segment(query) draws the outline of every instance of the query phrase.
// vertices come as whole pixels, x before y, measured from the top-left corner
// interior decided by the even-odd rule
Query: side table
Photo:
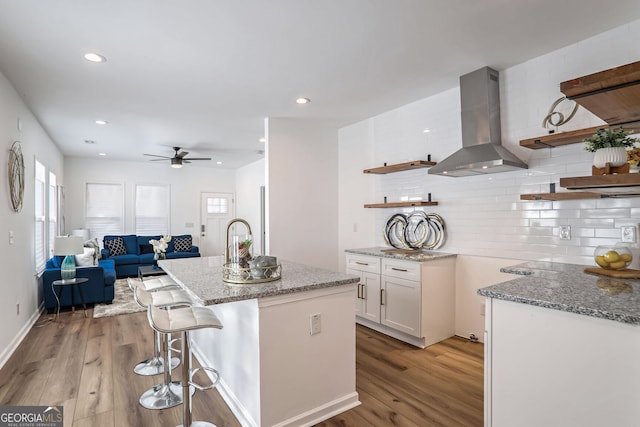
[[[87,317],[86,312],[86,305],[84,299],[82,287],[78,285],[88,282],[88,278],[79,278],[77,277],[73,279],[63,280],[56,280],[52,282],[52,290],[56,298],[57,304],[56,312],[54,316],[54,321],[58,319],[60,308],[60,298],[62,294],[62,290],[64,286],[71,286],[71,298],[72,312],[75,312],[74,287],[77,287],[80,297],[83,308],[84,313],[84,317]],[[58,287],[59,293],[56,293],[56,287]]]

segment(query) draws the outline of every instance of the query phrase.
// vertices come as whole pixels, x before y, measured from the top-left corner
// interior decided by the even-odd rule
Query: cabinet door
[[[421,337],[421,282],[413,281],[394,277],[382,276],[381,324],[382,324],[416,337]]]
[[[357,291],[355,301],[355,312],[356,316],[362,316],[363,311],[364,300],[362,297],[364,291],[363,290],[365,280],[364,278],[365,272],[360,271],[349,268],[347,268],[346,271],[347,274],[351,274],[359,277],[359,281],[357,285]]]
[[[376,322],[380,322],[380,275],[377,274],[359,271],[347,268],[346,273],[360,276],[355,303],[355,311],[356,315]]]
[[[381,311],[380,300],[380,287],[381,283],[379,274],[367,273],[363,273],[363,277],[361,282],[363,286],[362,299],[362,311],[360,315],[362,317],[375,322],[380,322],[380,315]]]

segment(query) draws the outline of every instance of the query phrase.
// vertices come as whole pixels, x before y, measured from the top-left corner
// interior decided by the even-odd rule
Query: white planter
[[[625,147],[612,147],[610,148],[606,148],[598,149],[594,154],[593,165],[598,168],[604,168],[608,162],[612,166],[616,167],[624,165],[627,162],[626,149]]]

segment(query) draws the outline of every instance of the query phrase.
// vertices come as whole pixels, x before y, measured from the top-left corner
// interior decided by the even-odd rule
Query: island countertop
[[[611,320],[629,324],[640,325],[640,279],[622,279],[584,273],[585,266],[550,262],[534,261],[500,269],[503,272],[516,274],[522,277],[480,289],[477,293],[485,297],[527,304]]]
[[[210,305],[257,298],[261,298],[358,283],[359,277],[352,275],[308,266],[286,261],[279,261],[282,267],[282,279],[270,282],[254,284],[233,284],[222,281],[222,266],[224,262],[224,256],[208,257],[188,258],[157,261],[159,266],[181,285],[188,289],[200,299],[203,305]]]
[[[348,249],[344,252],[350,253],[371,256],[396,259],[410,261],[421,262],[450,257],[455,257],[456,254],[424,250],[418,250],[406,253],[387,252],[394,248],[384,247],[372,247],[370,248]]]

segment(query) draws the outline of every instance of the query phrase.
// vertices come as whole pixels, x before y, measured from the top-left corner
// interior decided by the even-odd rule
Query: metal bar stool
[[[134,370],[136,374],[147,376],[158,375],[164,373],[164,359],[161,354],[161,334],[154,330],[154,353],[152,357],[144,360],[135,365]],[[144,280],[127,279],[128,286],[134,294],[135,300],[135,290],[138,286],[149,292],[153,292],[161,290],[176,289],[180,288],[176,282],[167,277]],[[180,363],[180,358],[176,357],[171,357],[171,369],[175,369]],[[148,307],[142,304],[136,299],[139,305],[145,309]]]
[[[180,381],[172,381],[171,376],[171,367],[172,363],[163,364],[164,367],[163,372],[164,373],[163,382],[156,385],[144,392],[139,399],[140,404],[147,409],[164,409],[179,405],[183,402],[182,385]],[[134,295],[139,304],[148,308],[155,308],[166,313],[174,307],[189,306],[194,303],[188,292],[182,289],[171,289],[153,292],[144,291],[140,286],[136,288]],[[165,337],[162,341],[162,351],[164,356],[164,360],[172,360],[171,351],[176,351],[171,348],[170,343],[171,342],[170,333],[161,334]]]
[[[148,316],[151,327],[156,330],[163,333],[173,333],[180,332],[182,336],[182,357],[183,417],[183,424],[177,427],[216,427],[212,423],[201,421],[192,422],[192,404],[190,386],[202,391],[216,387],[220,379],[218,371],[209,367],[203,367],[195,369],[191,369],[191,352],[189,331],[204,328],[213,328],[220,329],[224,326],[210,308],[201,306],[193,306],[168,310],[161,310],[151,304],[148,308]],[[214,374],[216,379],[209,386],[203,386],[194,382],[193,377],[197,372],[202,370]]]

